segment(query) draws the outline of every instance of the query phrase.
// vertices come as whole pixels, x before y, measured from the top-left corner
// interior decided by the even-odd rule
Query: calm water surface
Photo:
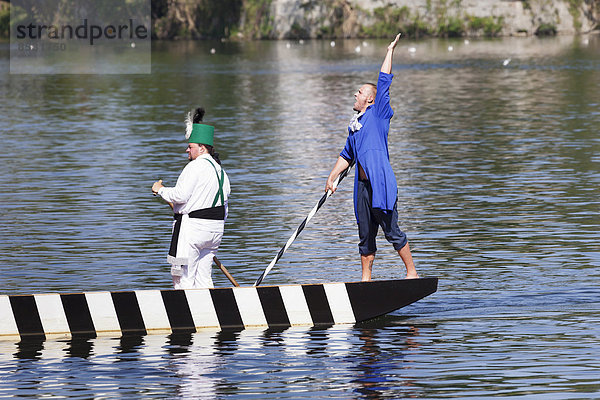
[[[395,113],[389,137],[391,161],[398,179],[400,223],[409,236],[420,275],[440,277],[439,292],[387,317],[354,326],[276,331],[206,332],[182,335],[13,342],[0,340],[0,397],[99,398],[500,398],[575,399],[600,398],[600,102],[600,36],[487,40],[401,42],[395,56],[392,103]],[[109,76],[53,75],[9,75],[8,44],[0,44],[1,135],[0,278],[3,294],[166,288],[171,286],[166,260],[171,220],[169,208],[151,195],[150,186],[157,178],[172,186],[186,162],[183,119],[189,109],[202,104],[207,110],[206,120],[217,127],[216,145],[232,181],[232,198],[220,258],[240,284],[252,284],[322,194],[325,180],[344,142],[355,90],[363,82],[375,81],[387,41],[304,42],[154,43],[152,75]],[[346,179],[265,280],[269,284],[352,281],[360,276],[352,202],[352,179]],[[378,279],[403,277],[400,259],[381,237],[373,276]],[[228,286],[228,281],[215,270],[216,285]]]

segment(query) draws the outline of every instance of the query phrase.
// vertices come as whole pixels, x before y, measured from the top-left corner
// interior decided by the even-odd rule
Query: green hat
[[[214,127],[209,125],[203,124],[193,124],[192,132],[189,137],[189,143],[194,143],[208,145],[213,146],[214,131]]]

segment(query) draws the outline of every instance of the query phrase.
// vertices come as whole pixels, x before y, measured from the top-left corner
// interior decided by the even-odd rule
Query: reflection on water
[[[291,328],[279,330],[206,331],[190,334],[132,336],[54,341],[29,341],[16,344],[0,342],[3,357],[1,370],[0,397],[27,395],[35,397],[54,396],[79,398],[150,397],[209,398],[261,396],[265,398],[298,398],[310,393],[310,397],[356,398],[467,397],[475,393],[479,396],[526,396],[562,398],[561,393],[573,393],[579,398],[594,394],[600,388],[592,371],[599,367],[595,356],[598,350],[597,331],[584,332],[583,326],[597,326],[599,320],[582,320],[588,310],[583,310],[575,316],[539,313],[537,318],[526,319],[505,309],[498,315],[480,315],[474,318],[462,318],[443,313],[427,318],[401,318],[390,316],[352,327],[336,326],[325,328]],[[556,326],[555,317],[564,321]]]
[[[404,309],[395,315],[359,327],[276,331],[204,332],[191,335],[80,339],[22,343],[0,342],[1,395],[88,397],[332,397],[336,398],[471,397],[597,398],[598,353],[600,280],[600,139],[600,36],[483,40],[402,42],[396,53],[391,93],[394,112],[389,139],[391,161],[398,179],[400,224],[409,237],[420,274],[440,277],[439,292]],[[252,284],[322,194],[325,179],[344,143],[356,86],[375,79],[387,41],[368,41],[359,54],[353,51],[358,43],[349,39],[333,47],[322,41],[241,43],[171,42],[154,44],[151,76],[8,75],[8,44],[0,44],[1,176],[0,205],[0,280],[3,294],[161,288],[171,286],[165,261],[171,220],[168,208],[150,195],[150,184],[159,178],[172,185],[186,162],[182,131],[184,112],[200,104],[207,108],[206,120],[217,126],[217,146],[232,182],[230,213],[219,257],[240,284]],[[356,281],[360,272],[352,207],[352,178],[346,179],[267,277],[267,284]],[[373,274],[376,279],[401,277],[400,260],[381,237]],[[227,279],[216,272],[215,284],[229,286]]]
[[[161,394],[161,397],[201,398],[249,394],[259,392],[267,396],[294,398],[311,386],[317,397],[321,395],[337,398],[346,398],[353,393],[371,398],[379,397],[385,390],[388,394],[405,391],[400,386],[410,386],[407,381],[398,382],[387,377],[389,373],[401,366],[403,354],[416,348],[411,338],[418,335],[418,328],[409,326],[386,344],[381,342],[380,329],[343,327],[301,329],[224,331],[182,334],[80,339],[64,341],[28,341],[15,344],[1,343],[3,352],[15,348],[14,357],[3,360],[3,372],[11,371],[11,384],[0,384],[0,396],[5,397],[25,393],[38,397],[49,395],[87,398]],[[393,352],[384,357],[382,347],[393,348]],[[43,377],[35,374],[43,366]]]

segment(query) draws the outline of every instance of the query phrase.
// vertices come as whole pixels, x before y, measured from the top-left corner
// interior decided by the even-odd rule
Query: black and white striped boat
[[[195,332],[201,329],[242,329],[250,327],[277,327],[351,324],[371,319],[389,313],[434,293],[437,289],[437,278],[421,278],[409,280],[391,280],[363,282],[221,288],[180,290],[147,290],[112,292],[92,292],[65,294],[0,295],[0,338],[95,336],[110,335],[186,332]]]

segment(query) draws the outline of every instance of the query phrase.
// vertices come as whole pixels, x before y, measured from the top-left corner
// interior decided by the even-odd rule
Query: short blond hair
[[[374,99],[376,96],[377,91],[377,87],[375,84],[371,83],[366,83],[362,86],[366,86],[369,88],[370,92],[370,95],[371,93]]]

